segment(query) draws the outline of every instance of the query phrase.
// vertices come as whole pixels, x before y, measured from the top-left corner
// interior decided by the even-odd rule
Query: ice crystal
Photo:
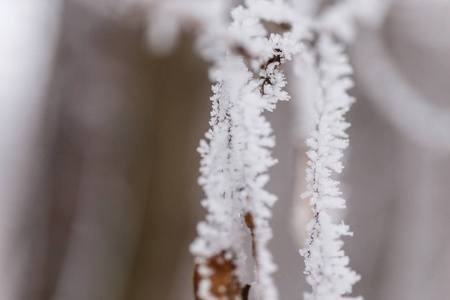
[[[343,151],[348,145],[348,138],[345,132],[349,125],[344,119],[344,115],[348,110],[353,100],[347,93],[348,89],[352,87],[353,83],[349,76],[352,70],[341,46],[333,42],[332,38],[322,33],[315,42],[316,60],[317,68],[315,76],[317,83],[315,93],[313,116],[314,128],[307,143],[310,150],[306,153],[309,159],[306,179],[308,183],[307,191],[301,196],[309,199],[313,217],[307,228],[309,234],[305,248],[300,251],[301,255],[305,257],[307,280],[313,289],[311,293],[305,293],[304,300],[327,300],[352,299],[344,295],[352,291],[352,285],[361,278],[348,267],[349,260],[342,249],[343,243],[340,236],[351,234],[347,225],[334,223],[328,210],[345,208],[345,200],[341,196],[338,181],[331,178],[332,172],[340,173],[343,168],[341,161]]]
[[[309,87],[307,117],[311,124],[310,137],[307,142],[309,162],[307,172],[308,190],[303,196],[309,199],[314,217],[308,225],[309,239],[301,253],[305,258],[307,279],[313,288],[312,293],[305,293],[305,300],[344,300],[359,276],[348,267],[348,257],[343,253],[341,236],[351,234],[347,225],[333,223],[329,210],[346,208],[336,180],[331,177],[333,172],[340,173],[343,167],[341,161],[343,151],[348,145],[346,130],[349,124],[345,122],[344,116],[353,100],[346,92],[354,84],[350,78],[351,68],[341,46],[336,41],[350,42],[355,36],[356,23],[362,20],[374,24],[382,19],[374,11],[382,11],[383,6],[372,0],[343,0],[322,10],[316,1],[293,1],[293,8],[282,0],[245,0],[243,4],[231,10],[231,25],[228,16],[231,0],[169,0],[165,1],[143,0],[129,0],[143,3],[150,7],[148,39],[157,51],[166,52],[174,46],[181,29],[187,29],[196,33],[196,47],[201,56],[211,64],[210,79],[214,82],[210,128],[198,149],[201,159],[199,184],[203,187],[206,198],[201,202],[207,211],[206,219],[197,225],[198,236],[189,248],[195,257],[196,298],[200,300],[239,299],[245,267],[244,240],[251,231],[255,281],[253,285],[258,300],[277,300],[279,295],[271,276],[277,268],[267,247],[273,233],[268,223],[276,197],[264,189],[269,179],[268,170],[276,162],[271,153],[275,141],[270,124],[262,113],[275,109],[277,102],[289,100],[290,96],[284,89],[286,81],[280,66],[302,51],[302,41],[307,45],[301,57],[308,67],[303,72],[307,77],[306,83]]]
[[[207,134],[208,143],[202,140],[199,151],[202,155],[200,183],[203,187],[207,197],[203,202],[208,212],[206,220],[199,225],[198,230],[199,235],[191,247],[191,251],[197,258],[197,263],[204,264],[206,258],[225,251],[232,253],[235,258],[236,274],[243,275],[243,237],[246,233],[244,222],[251,231],[253,243],[253,257],[255,265],[255,280],[254,287],[258,299],[277,300],[278,294],[271,275],[277,269],[267,245],[272,236],[269,220],[271,216],[271,209],[277,198],[263,188],[269,179],[267,171],[276,161],[271,154],[271,149],[275,144],[270,124],[262,114],[265,110],[273,110],[277,102],[289,99],[289,95],[283,89],[286,83],[280,65],[301,51],[300,40],[302,32],[294,23],[293,12],[281,1],[252,0],[246,2],[244,6],[239,6],[232,11],[233,22],[225,35],[228,39],[228,53],[219,52],[214,56],[222,59],[216,59],[212,78],[218,82],[214,87],[212,118],[210,124],[212,128]],[[285,26],[289,29],[281,33],[269,33],[263,24],[270,21],[279,26]],[[214,299],[213,295],[202,292],[205,299]]]

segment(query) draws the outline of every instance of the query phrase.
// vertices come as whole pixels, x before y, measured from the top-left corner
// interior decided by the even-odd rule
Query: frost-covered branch
[[[342,48],[333,39],[349,41],[354,37],[354,24],[364,12],[364,6],[353,0],[342,1],[317,15],[298,16],[294,9],[281,0],[248,0],[231,11],[232,23],[228,25],[227,14],[230,4],[228,0],[204,0],[186,1],[178,0],[158,1],[130,0],[150,10],[148,37],[152,45],[160,52],[169,50],[174,44],[181,29],[189,29],[196,33],[196,47],[203,58],[212,63],[210,78],[214,82],[210,128],[198,149],[202,157],[199,182],[207,197],[201,202],[207,211],[206,219],[198,225],[198,237],[190,247],[196,263],[194,281],[197,300],[246,299],[249,289],[241,282],[245,271],[244,241],[249,229],[252,240],[256,297],[261,300],[275,300],[279,298],[272,277],[276,267],[266,245],[272,237],[269,221],[276,198],[264,189],[269,177],[267,171],[276,161],[270,153],[275,143],[270,125],[262,113],[274,109],[278,101],[288,100],[289,96],[283,89],[286,84],[280,65],[300,52],[302,41],[307,45],[303,55],[309,63],[308,75],[311,83],[311,104],[314,124],[309,143],[308,193],[304,196],[309,198],[313,214],[309,227],[309,238],[306,248],[302,252],[305,258],[308,281],[313,287],[312,293],[305,295],[305,299],[324,300],[342,299],[360,277],[348,268],[348,259],[342,250],[341,235],[350,235],[347,226],[334,224],[327,209],[345,208],[345,200],[339,197],[338,182],[330,177],[332,171],[341,172],[342,150],[348,145],[344,115],[353,100],[346,93],[353,83],[349,78],[351,69]],[[315,13],[318,6],[306,0],[304,10],[298,2],[296,7],[303,12]]]
[[[333,223],[332,210],[345,208],[346,202],[341,196],[338,180],[332,178],[332,172],[339,173],[344,169],[341,161],[343,151],[348,145],[348,137],[345,131],[349,125],[345,120],[344,116],[353,101],[346,91],[354,85],[350,77],[352,69],[344,52],[344,46],[336,41],[348,43],[355,38],[358,21],[371,26],[377,26],[383,18],[387,5],[382,1],[359,1],[347,0],[328,7],[313,20],[312,37],[302,56],[302,63],[297,63],[297,73],[303,76],[303,102],[300,106],[303,125],[311,131],[307,144],[310,150],[306,152],[308,159],[307,166],[307,190],[301,197],[309,201],[312,217],[307,226],[308,236],[304,248],[300,252],[305,258],[307,281],[312,287],[312,293],[305,293],[305,300],[349,299],[346,295],[352,291],[352,287],[361,277],[348,267],[349,260],[342,249],[343,243],[341,236],[352,235],[347,225]]]
[[[341,46],[333,42],[332,38],[324,34],[320,34],[314,44],[315,57],[317,68],[315,76],[318,83],[314,95],[314,103],[313,118],[315,126],[307,143],[310,149],[307,153],[309,159],[307,173],[308,190],[302,196],[309,199],[313,215],[313,219],[309,223],[307,228],[309,235],[305,248],[300,251],[305,258],[307,280],[313,289],[312,293],[305,294],[305,299],[317,300],[338,299],[348,299],[342,295],[351,292],[353,284],[359,280],[359,276],[348,267],[348,258],[341,249],[343,244],[341,235],[351,235],[348,226],[341,224],[334,224],[331,216],[328,210],[345,208],[345,200],[340,197],[339,183],[331,178],[332,172],[341,173],[343,166],[340,160],[343,156],[342,152],[348,145],[348,138],[345,131],[349,125],[344,119],[344,115],[348,110],[353,100],[347,93],[348,89],[352,87],[353,83],[349,76],[352,70]]]
[[[300,51],[300,33],[292,15],[292,11],[282,2],[260,1],[247,1],[245,7],[240,6],[232,11],[233,22],[230,27],[230,36],[235,36],[235,42],[223,61],[218,61],[213,75],[218,82],[214,89],[212,118],[211,122],[212,128],[207,135],[209,144],[203,141],[199,150],[202,155],[202,176],[200,182],[203,186],[207,197],[203,202],[208,211],[207,220],[199,225],[199,236],[190,249],[196,257],[198,276],[198,291],[197,295],[199,299],[214,299],[222,297],[238,296],[234,283],[230,285],[223,282],[220,289],[215,289],[214,276],[217,271],[210,267],[211,258],[224,252],[225,261],[234,266],[230,278],[241,277],[243,270],[244,252],[242,239],[246,231],[243,223],[251,230],[255,270],[255,288],[258,299],[277,299],[278,295],[271,274],[277,269],[266,246],[272,235],[268,221],[271,216],[271,208],[277,198],[263,189],[268,180],[267,169],[275,163],[270,150],[274,145],[271,127],[262,114],[263,110],[273,110],[278,101],[290,99],[284,90],[285,80],[280,68],[281,64]],[[283,32],[269,34],[264,25],[270,22]]]

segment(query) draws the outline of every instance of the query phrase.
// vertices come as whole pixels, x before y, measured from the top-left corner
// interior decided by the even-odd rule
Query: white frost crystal
[[[267,245],[272,236],[272,231],[269,225],[271,209],[277,198],[263,189],[269,179],[267,171],[276,161],[271,154],[271,149],[275,144],[270,124],[262,114],[266,110],[272,111],[278,101],[288,100],[289,96],[283,89],[286,83],[279,65],[301,51],[300,42],[301,31],[294,25],[290,25],[286,32],[269,34],[262,22],[273,22],[277,24],[293,24],[294,18],[292,11],[281,1],[254,0],[246,2],[246,6],[240,6],[232,11],[233,22],[225,36],[230,37],[229,50],[223,57],[221,51],[215,55],[222,58],[216,60],[213,77],[218,83],[214,86],[213,107],[210,124],[213,128],[205,135],[210,142],[202,141],[199,150],[202,156],[200,183],[203,187],[207,198],[202,202],[208,211],[206,220],[198,225],[198,237],[191,246],[191,251],[197,258],[197,263],[205,263],[204,259],[228,250],[235,255],[236,275],[242,275],[244,269],[243,240],[248,231],[244,224],[244,216],[251,216],[255,266],[255,282],[253,287],[259,300],[278,300],[278,294],[271,275],[277,269]],[[213,295],[206,295],[205,299],[214,299]],[[243,53],[234,53],[238,46]],[[248,61],[248,66],[244,60],[244,56]]]
[[[308,67],[303,72],[307,77],[304,84],[308,85],[308,118],[313,126],[307,144],[310,149],[307,153],[309,160],[307,172],[308,191],[302,196],[309,199],[313,215],[307,229],[309,234],[305,248],[299,252],[305,257],[307,280],[312,286],[312,293],[305,293],[305,300],[328,300],[351,299],[347,297],[359,276],[348,267],[349,260],[342,250],[342,236],[351,234],[347,225],[333,223],[329,210],[345,208],[345,201],[341,196],[337,181],[331,178],[332,172],[340,173],[343,167],[341,161],[343,151],[348,145],[346,130],[349,124],[343,119],[353,100],[346,92],[354,84],[350,78],[351,68],[341,46],[334,39],[349,43],[355,38],[356,24],[364,21],[374,26],[382,21],[387,0],[342,0],[322,11],[316,0],[293,0],[295,10],[283,0],[244,0],[244,4],[231,10],[231,25],[228,16],[231,0],[169,0],[165,1],[147,0],[128,0],[139,3],[150,10],[148,36],[153,47],[161,52],[167,52],[174,46],[181,29],[187,29],[196,33],[196,47],[203,59],[211,63],[210,78],[214,82],[210,126],[205,139],[201,141],[198,151],[202,156],[199,182],[207,197],[201,202],[207,211],[207,217],[197,226],[198,236],[189,249],[195,257],[197,277],[197,297],[202,300],[239,298],[245,267],[244,242],[250,229],[252,239],[255,281],[252,286],[258,300],[278,300],[278,293],[271,274],[277,269],[267,245],[272,236],[269,220],[276,197],[267,192],[264,188],[269,179],[268,170],[276,162],[271,153],[275,141],[270,124],[262,112],[274,110],[278,101],[288,101],[290,97],[284,89],[286,82],[280,65],[302,51],[302,42],[306,43],[302,58]],[[225,284],[215,277],[214,263],[227,264],[229,280]]]
[[[317,83],[315,92],[313,121],[315,126],[307,143],[310,149],[307,153],[309,159],[307,173],[308,190],[301,196],[309,199],[313,217],[307,228],[309,236],[306,242],[306,247],[299,252],[305,257],[307,280],[313,289],[311,293],[305,293],[304,300],[326,300],[355,299],[344,296],[352,291],[352,285],[361,278],[348,267],[349,260],[342,249],[343,243],[340,236],[352,234],[346,224],[334,224],[328,210],[345,208],[345,200],[340,197],[339,182],[331,178],[332,172],[340,173],[343,168],[341,161],[343,151],[348,145],[348,138],[345,131],[350,126],[344,119],[344,114],[348,111],[353,100],[346,91],[354,85],[349,76],[352,70],[341,46],[333,42],[329,36],[322,34],[318,38],[315,44],[317,70],[316,75]]]

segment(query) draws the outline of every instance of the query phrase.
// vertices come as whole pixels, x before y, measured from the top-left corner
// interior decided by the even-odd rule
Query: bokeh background
[[[173,51],[163,55],[154,53],[147,45],[141,11],[122,12],[122,1],[38,0],[1,0],[0,9],[0,300],[192,300],[192,259],[187,248],[195,236],[195,226],[205,213],[200,204],[203,194],[197,184],[199,157],[195,150],[208,126],[211,90],[207,75],[208,66],[193,51],[192,35],[182,35]],[[450,160],[449,152],[450,123],[434,121],[449,118],[450,106],[450,0],[394,0],[382,29],[375,32],[361,28],[356,43],[348,48],[355,70],[356,89],[352,92],[358,99],[349,114],[351,146],[346,153],[346,168],[342,176],[344,193],[349,202],[346,220],[355,236],[346,240],[345,249],[351,260],[351,265],[362,277],[354,292],[368,300],[443,300],[450,296]],[[276,111],[268,115],[278,139],[273,155],[280,161],[272,170],[268,189],[279,197],[273,217],[274,238],[270,245],[279,268],[275,276],[282,300],[297,299],[308,289],[302,272],[304,265],[299,253],[301,231],[292,220],[302,180],[303,145],[295,137],[295,110],[292,103],[280,103]],[[287,87],[295,93],[295,80]]]

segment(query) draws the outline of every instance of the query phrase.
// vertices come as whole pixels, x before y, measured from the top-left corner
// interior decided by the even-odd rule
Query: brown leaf
[[[233,300],[241,294],[241,285],[237,277],[234,272],[236,268],[235,264],[232,261],[232,259],[225,259],[225,250],[221,253],[209,258],[204,266],[211,270],[212,274],[207,278],[202,278],[202,276],[199,272],[200,265],[196,264],[194,268],[194,289],[196,300],[207,300],[199,297],[198,291],[200,280],[207,279],[211,281],[211,286],[210,293],[216,297],[222,299]]]

